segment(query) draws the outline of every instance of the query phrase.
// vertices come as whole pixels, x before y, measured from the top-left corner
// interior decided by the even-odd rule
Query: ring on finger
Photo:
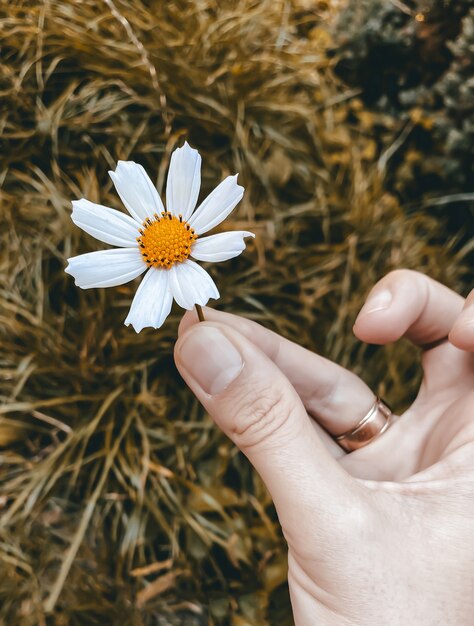
[[[377,396],[374,402],[368,413],[351,429],[333,438],[346,452],[351,452],[367,445],[386,432],[394,420],[393,413],[386,403]]]

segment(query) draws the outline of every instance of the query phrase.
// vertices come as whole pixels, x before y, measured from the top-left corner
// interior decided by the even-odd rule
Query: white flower
[[[139,332],[145,327],[159,328],[170,312],[173,299],[183,308],[192,309],[195,304],[205,305],[210,298],[219,299],[217,287],[208,273],[189,257],[201,261],[221,262],[237,256],[245,249],[244,237],[255,236],[247,231],[229,231],[205,237],[201,236],[222,222],[231,212],[243,196],[244,189],[237,184],[237,175],[224,179],[195,210],[201,184],[201,156],[185,142],[183,147],[176,150],[172,154],[166,189],[167,206],[166,211],[155,187],[142,166],[131,161],[119,161],[115,172],[109,172],[118,193],[130,215],[83,199],[73,201],[72,219],[75,224],[97,239],[118,248],[93,252],[70,258],[65,271],[75,277],[75,284],[83,289],[116,286],[129,282],[141,274],[146,273],[136,292],[125,323]]]

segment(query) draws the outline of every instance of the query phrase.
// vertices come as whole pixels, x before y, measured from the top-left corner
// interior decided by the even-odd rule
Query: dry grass
[[[70,200],[82,196],[117,208],[121,207],[105,172],[120,158],[141,162],[162,189],[171,151],[185,138],[203,154],[203,194],[227,174],[238,170],[247,193],[229,226],[256,231],[258,239],[240,259],[210,269],[223,293],[217,307],[250,317],[354,369],[400,410],[413,395],[418,377],[409,345],[379,349],[360,345],[351,334],[352,323],[366,291],[383,273],[400,266],[420,269],[461,290],[463,275],[462,251],[452,252],[455,237],[425,209],[407,211],[383,188],[383,170],[377,167],[380,150],[370,138],[370,118],[352,93],[334,83],[325,53],[331,41],[324,28],[335,8],[330,3],[281,0],[174,0],[116,0],[69,2],[26,0],[0,0],[1,54],[0,61],[1,127],[0,392],[0,626],[106,625],[290,624],[284,547],[270,499],[248,463],[214,427],[182,383],[173,365],[172,349],[181,312],[177,308],[162,330],[136,333],[122,325],[136,285],[82,292],[64,272],[65,258],[97,247],[70,222]]]

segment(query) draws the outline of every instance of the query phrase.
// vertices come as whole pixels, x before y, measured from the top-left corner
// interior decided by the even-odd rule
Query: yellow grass
[[[123,325],[136,284],[105,290],[80,291],[64,272],[66,257],[103,247],[72,225],[70,200],[82,197],[121,209],[106,172],[121,158],[141,162],[162,191],[171,152],[186,139],[203,154],[203,195],[227,174],[238,171],[247,193],[226,226],[251,230],[258,236],[241,258],[209,268],[223,295],[215,306],[253,319],[353,369],[400,410],[413,396],[418,378],[413,351],[407,344],[383,349],[360,345],[351,334],[352,324],[366,292],[377,279],[395,267],[415,267],[462,289],[462,255],[451,251],[454,238],[425,208],[408,210],[384,189],[384,168],[376,165],[393,143],[379,147],[371,138],[372,119],[353,91],[335,82],[326,53],[336,3],[280,0],[154,0],[84,0],[80,2],[0,1],[0,130],[0,240],[0,625],[108,625],[291,624],[285,578],[285,550],[272,504],[259,478],[232,445],[218,432],[185,387],[173,365],[172,350],[182,310],[176,308],[162,330],[136,333]]]

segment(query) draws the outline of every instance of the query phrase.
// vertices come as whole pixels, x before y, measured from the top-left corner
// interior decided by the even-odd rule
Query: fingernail
[[[181,364],[199,384],[204,391],[212,396],[223,392],[240,373],[243,367],[243,361],[239,352],[224,334],[215,328],[199,324],[184,336],[179,351]]]
[[[388,289],[384,289],[371,294],[368,298],[361,310],[359,316],[371,313],[382,310],[388,309],[392,301],[392,293]]]

